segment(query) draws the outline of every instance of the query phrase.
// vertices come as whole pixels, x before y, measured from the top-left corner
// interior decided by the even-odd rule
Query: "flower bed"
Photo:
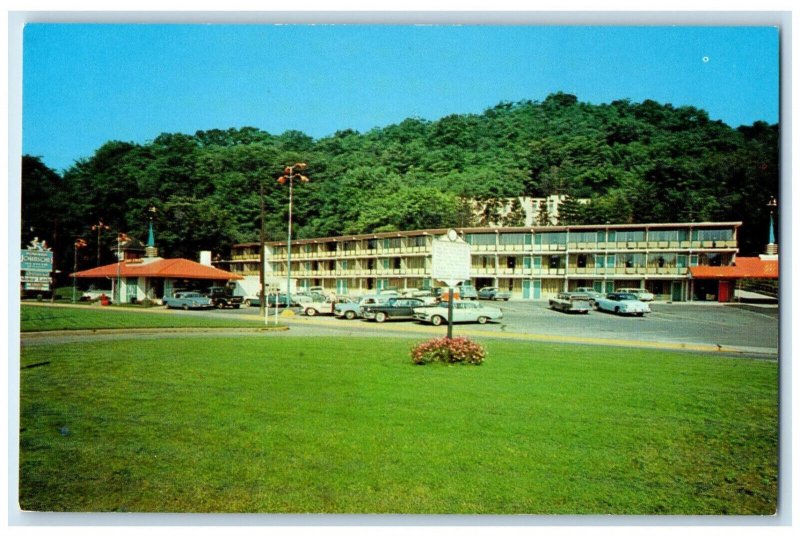
[[[485,348],[465,337],[448,338],[444,337],[425,341],[415,346],[411,352],[411,357],[414,364],[421,365],[435,362],[450,363],[459,363],[479,365],[483,362],[486,356]]]

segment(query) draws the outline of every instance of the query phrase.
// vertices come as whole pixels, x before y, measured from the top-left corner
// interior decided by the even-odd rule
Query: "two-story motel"
[[[718,300],[725,291],[719,281],[691,279],[691,266],[732,266],[738,253],[737,232],[742,222],[702,222],[695,223],[550,226],[517,228],[458,228],[458,232],[471,246],[471,282],[475,287],[496,286],[510,291],[516,299],[545,299],[559,292],[580,287],[592,287],[601,292],[627,287],[644,287],[665,301]],[[444,285],[430,278],[432,241],[444,235],[446,228],[410,231],[377,233],[310,239],[292,239],[291,277],[294,288],[318,286],[341,295],[358,295],[385,289],[425,289]],[[234,245],[229,259],[219,264],[237,275],[254,277],[259,274],[260,242]],[[271,282],[287,278],[287,242],[265,244],[265,273]]]

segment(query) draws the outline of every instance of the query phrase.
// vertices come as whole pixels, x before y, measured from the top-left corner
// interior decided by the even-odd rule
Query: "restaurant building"
[[[535,300],[549,298],[560,292],[589,286],[603,293],[626,287],[646,288],[663,301],[719,300],[713,284],[705,279],[699,287],[689,271],[693,267],[719,267],[734,266],[738,249],[737,233],[742,222],[700,222],[688,223],[552,226],[515,228],[457,228],[458,233],[471,247],[470,283],[477,288],[495,286],[511,292],[513,298]],[[316,286],[341,295],[358,295],[388,289],[426,289],[445,285],[430,278],[432,241],[444,235],[446,228],[410,231],[378,233],[292,240],[291,263],[292,288],[301,289]],[[230,259],[218,261],[218,266],[243,277],[259,277],[260,242],[233,245]],[[288,277],[286,241],[265,243],[265,279],[275,282]]]

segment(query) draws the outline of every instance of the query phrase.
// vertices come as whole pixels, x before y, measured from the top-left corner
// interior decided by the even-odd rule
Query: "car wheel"
[[[222,302],[218,302],[216,305],[217,308],[219,309],[223,309],[225,306],[226,305]]]
[[[376,322],[382,323],[383,322],[387,320],[387,314],[384,312],[380,312],[376,313],[375,318]]]
[[[435,326],[440,326],[443,322],[443,318],[440,316],[436,315],[431,318],[431,324]]]
[[[183,310],[186,311],[188,311],[189,308],[188,305],[184,304],[183,306]]]
[[[355,313],[354,311],[346,311],[344,317],[348,320],[352,320],[354,319],[356,314]]]
[[[636,316],[639,317],[643,317],[644,313],[643,315],[643,312],[636,313]]]
[[[312,308],[308,308],[305,310],[305,314],[308,316],[316,316],[318,313],[316,309]]]
[[[479,316],[477,320],[478,324],[485,324],[487,321],[487,317],[483,316]]]
[[[247,299],[243,301],[242,305],[246,307],[250,307],[251,305],[251,303],[249,299]]]
[[[620,311],[620,308],[618,306],[614,308],[614,311],[617,315]]]

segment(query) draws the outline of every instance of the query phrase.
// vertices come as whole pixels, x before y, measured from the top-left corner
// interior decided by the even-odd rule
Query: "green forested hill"
[[[677,107],[648,100],[637,104],[626,100],[598,105],[579,102],[574,95],[556,93],[539,102],[502,103],[477,115],[451,115],[436,121],[409,118],[400,123],[362,133],[346,129],[317,141],[297,130],[275,135],[254,128],[202,131],[192,135],[166,133],[143,145],[109,140],[90,158],[77,162],[61,176],[48,169],[38,157],[23,156],[22,240],[41,237],[56,245],[56,259],[71,273],[73,241],[82,236],[90,244],[79,265],[93,266],[98,238],[88,229],[101,218],[114,229],[145,240],[149,205],[156,206],[156,238],[163,255],[194,258],[201,248],[226,256],[231,244],[258,240],[259,184],[264,182],[268,240],[285,238],[288,189],[276,182],[284,166],[306,161],[311,182],[295,187],[295,237],[473,224],[463,200],[560,193],[592,199],[592,204],[568,212],[568,223],[643,222],[743,220],[739,246],[744,254],[760,253],[766,241],[769,215],[766,205],[771,195],[778,197],[779,127],[761,122],[736,128],[709,119],[706,112],[692,107]],[[101,239],[111,247],[111,234]]]

